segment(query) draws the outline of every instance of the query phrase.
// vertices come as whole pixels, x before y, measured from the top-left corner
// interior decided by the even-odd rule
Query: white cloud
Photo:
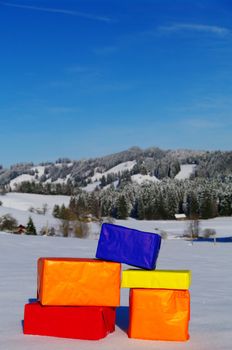
[[[232,32],[227,28],[218,26],[201,24],[185,23],[177,23],[171,25],[165,26],[161,26],[157,29],[162,32],[178,32],[183,31],[181,32],[193,31],[197,32],[213,34],[219,36],[224,36],[229,34]]]
[[[0,1],[0,5],[17,8],[30,10],[37,11],[47,12],[60,14],[73,16],[82,17],[87,19],[105,22],[111,22],[112,20],[111,18],[104,16],[100,16],[88,13],[79,12],[79,11],[70,10],[54,8],[41,7],[28,5],[19,4],[13,3],[9,3],[4,1]]]

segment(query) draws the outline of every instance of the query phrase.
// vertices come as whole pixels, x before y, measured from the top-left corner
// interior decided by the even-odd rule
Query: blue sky
[[[66,157],[77,159],[99,156],[123,150],[136,145],[142,148],[153,146],[164,148],[222,149],[231,150],[232,120],[232,1],[162,0],[35,0],[0,1],[0,144],[1,154],[0,161],[4,166],[23,161],[37,162]]]

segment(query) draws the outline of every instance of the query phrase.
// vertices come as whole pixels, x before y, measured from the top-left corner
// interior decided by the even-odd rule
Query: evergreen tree
[[[71,197],[70,200],[69,205],[70,211],[71,209],[74,213],[76,209],[76,198],[75,197]]]
[[[139,198],[137,204],[137,212],[138,218],[139,220],[143,220],[145,217],[145,209],[143,201],[141,198]]]
[[[126,200],[124,195],[121,195],[118,200],[117,207],[117,218],[120,219],[126,219],[128,216],[128,208]]]
[[[154,214],[152,215],[155,215],[154,219],[167,219],[167,215],[165,207],[165,202],[164,197],[161,191],[158,191],[156,197],[155,202],[156,204],[156,208],[153,209]]]
[[[199,217],[199,205],[197,197],[195,193],[191,192],[187,197],[187,216],[188,216],[193,219]]]
[[[101,214],[101,209],[100,205],[99,196],[97,192],[93,192],[89,194],[88,199],[88,209],[89,213],[93,215],[94,217],[99,218],[100,218]]]
[[[202,193],[201,195],[200,210],[200,214],[201,218],[205,219],[212,218],[216,216],[216,202],[212,194],[208,188],[205,188]]]
[[[138,219],[138,202],[137,199],[132,207],[130,215],[130,217],[137,219]]]
[[[31,217],[30,216],[26,227],[26,234],[31,235],[36,235],[36,229],[34,225],[33,221]]]
[[[103,175],[100,181],[100,187],[102,188],[106,186],[107,184],[105,175]]]
[[[219,207],[219,214],[222,216],[231,216],[232,214],[232,204],[231,197],[228,195],[224,195],[224,197],[220,200]]]
[[[79,195],[77,199],[76,208],[76,213],[78,217],[82,216],[88,213],[88,205],[87,194],[85,193],[83,193]]]
[[[174,219],[175,215],[178,211],[179,204],[177,200],[177,197],[174,191],[170,191],[170,189],[167,193],[166,201],[166,211],[169,219]]]
[[[65,209],[67,209],[64,204],[62,204],[59,211],[59,217],[60,219],[64,219],[64,220],[68,219],[67,216],[67,210]]]
[[[140,173],[143,175],[147,175],[147,171],[146,167],[142,164],[140,168]]]

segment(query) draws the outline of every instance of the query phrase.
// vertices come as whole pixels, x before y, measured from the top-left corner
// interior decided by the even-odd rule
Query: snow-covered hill
[[[187,242],[178,240],[170,240],[162,244],[160,255],[158,259],[157,268],[162,269],[192,269],[191,304],[190,340],[184,343],[174,342],[163,342],[129,339],[125,332],[128,325],[128,311],[129,293],[128,289],[121,289],[121,306],[117,311],[117,324],[115,332],[104,339],[99,341],[88,341],[24,335],[22,331],[22,323],[25,303],[27,303],[29,298],[36,298],[36,267],[37,259],[42,256],[71,257],[95,257],[97,240],[48,237],[20,236],[0,233],[0,349],[7,350],[72,350],[76,349],[87,350],[114,350],[118,349],[129,350],[146,350],[231,350],[232,337],[231,326],[231,315],[232,303],[231,292],[232,280],[231,267],[232,263],[231,244],[222,244],[198,243],[191,245]],[[143,229],[147,229],[146,224]]]
[[[16,190],[18,185],[19,185],[23,182],[33,182],[38,183],[40,182],[58,184],[66,184],[69,178],[70,178],[70,174],[69,174],[64,178],[58,178],[52,182],[52,178],[46,176],[46,167],[44,166],[34,166],[36,167],[31,167],[28,171],[32,173],[33,174],[22,174],[18,176],[17,176],[9,182],[9,185],[12,191]],[[58,163],[54,166],[58,168],[58,169],[63,167],[62,166],[64,165]],[[72,163],[70,163],[66,166],[71,167]]]
[[[84,190],[88,192],[92,192],[93,191],[98,187],[100,186],[101,182],[100,180],[110,174],[120,174],[124,172],[125,171],[131,171],[136,164],[136,161],[131,161],[129,162],[125,162],[118,165],[112,168],[105,172],[101,173],[96,172],[94,176],[91,179],[91,183],[84,187],[82,187],[82,190]],[[153,182],[157,182],[161,181],[154,176],[139,174],[135,174],[131,176],[131,181],[136,183],[141,184],[148,181]],[[118,179],[117,181],[113,181],[112,184],[116,187],[118,183]],[[103,186],[103,188],[107,189],[110,184]]]
[[[30,171],[31,170],[33,174],[34,175],[28,174],[23,174],[18,176],[11,180],[9,184],[12,190],[14,190],[17,186],[19,184],[25,181],[32,182],[32,181],[36,182],[40,182],[39,181],[44,174],[45,170],[45,166],[34,166],[36,167],[31,167]]]
[[[14,190],[18,184],[19,184],[25,181],[28,182],[37,181],[39,180],[36,180],[35,176],[28,174],[24,174],[17,176],[17,177],[12,180],[11,180],[9,184],[12,190]]]
[[[128,181],[132,175],[132,181],[142,183],[147,180],[152,181],[175,178],[180,180],[187,179],[192,175],[198,178],[217,179],[221,176],[230,177],[232,173],[232,164],[231,162],[232,152],[212,151],[174,150],[162,150],[156,147],[153,147],[143,150],[137,147],[133,147],[124,151],[102,157],[79,160],[59,159],[55,162],[48,162],[35,165],[32,163],[21,163],[13,165],[8,169],[3,168],[0,164],[0,192],[4,188],[8,191],[9,187],[13,190],[37,193],[46,193],[71,194],[71,189],[80,187],[90,191],[97,186],[85,186],[97,183],[101,180],[101,187],[108,185],[116,181]]]

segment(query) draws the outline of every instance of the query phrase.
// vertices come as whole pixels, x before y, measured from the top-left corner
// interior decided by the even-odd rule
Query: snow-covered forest
[[[138,184],[130,182],[121,182],[117,188],[112,185],[106,189],[89,192],[82,191],[78,195],[71,198],[69,208],[78,216],[90,214],[98,218],[102,216],[110,216],[119,219],[124,219],[130,216],[131,217],[142,220],[174,219],[176,213],[185,213],[187,217],[191,218],[195,217],[206,219],[218,216],[231,216],[232,210],[232,184],[230,179],[224,179],[223,183],[220,179],[209,180],[199,178],[192,180],[167,180],[160,182],[147,182],[142,184]]]

